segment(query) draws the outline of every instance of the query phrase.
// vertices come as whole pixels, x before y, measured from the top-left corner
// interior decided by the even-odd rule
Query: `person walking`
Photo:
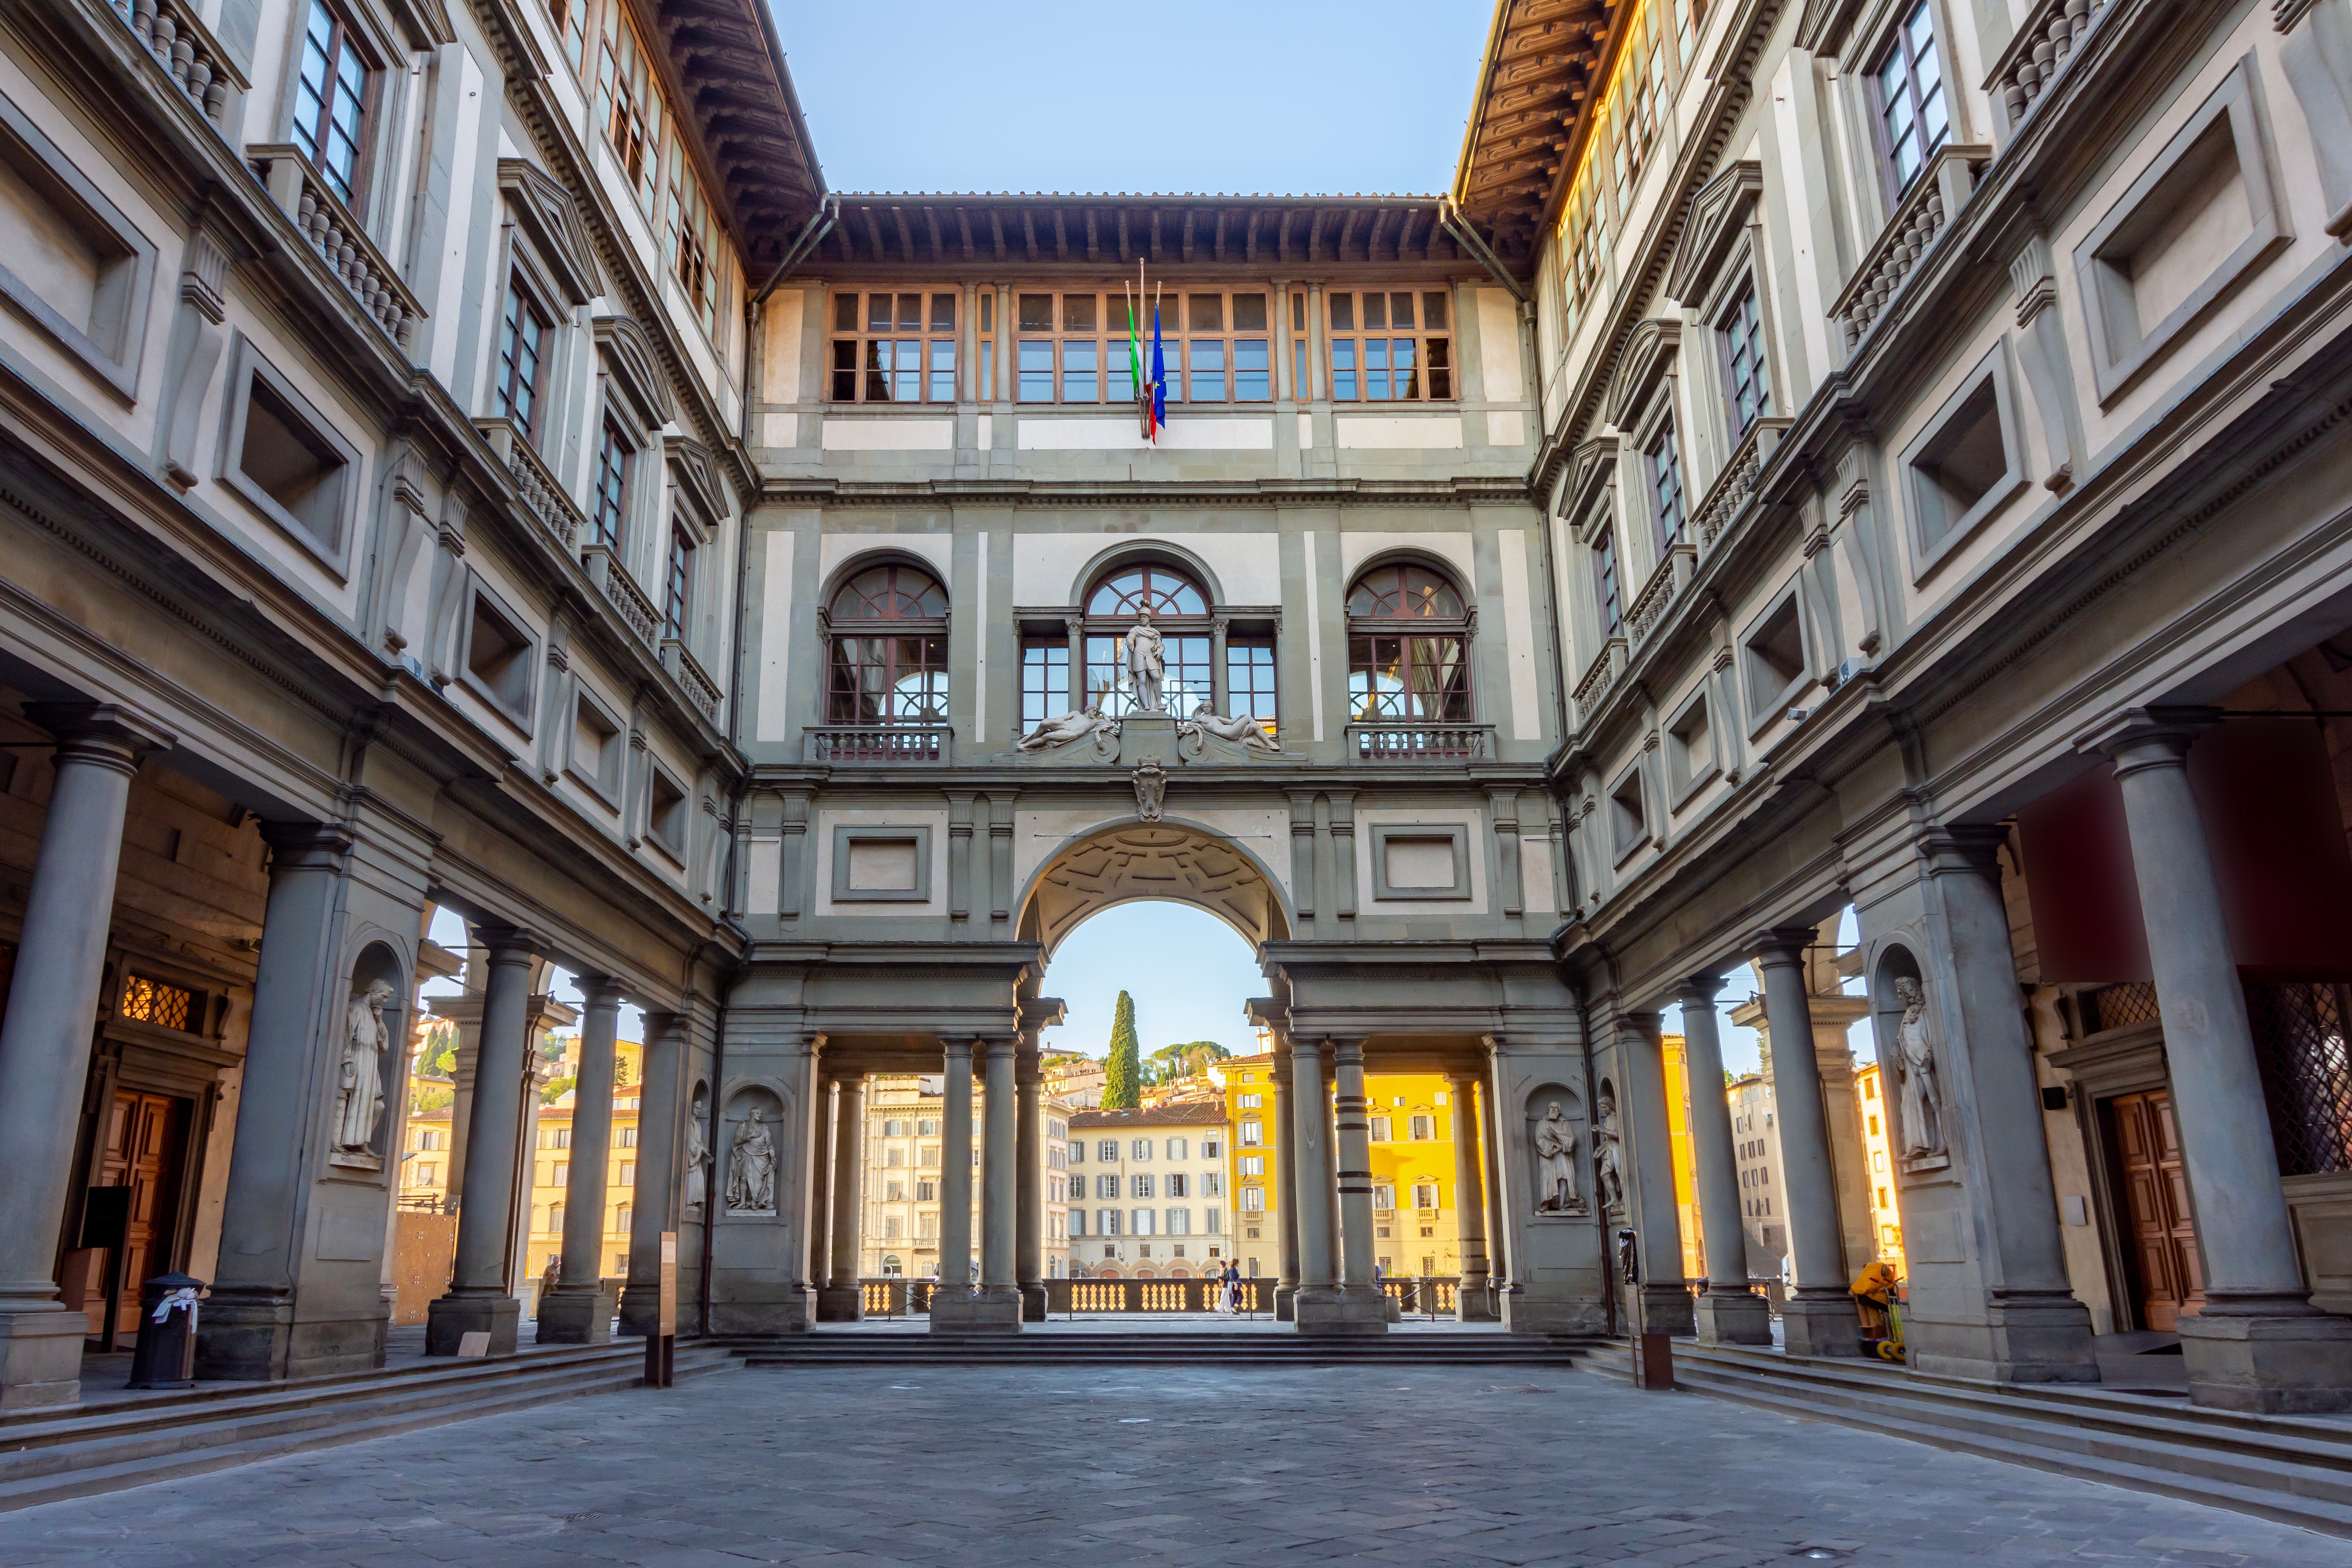
[[[1241,1276],[1237,1261],[1229,1259],[1223,1279],[1226,1310],[1230,1313],[1237,1313],[1240,1310],[1241,1288]]]

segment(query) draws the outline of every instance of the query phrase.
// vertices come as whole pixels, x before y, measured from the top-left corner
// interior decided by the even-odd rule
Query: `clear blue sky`
[[[1118,992],[1125,988],[1134,1000],[1139,1047],[1145,1056],[1164,1045],[1213,1039],[1238,1056],[1255,1050],[1255,1034],[1241,1012],[1244,1002],[1267,991],[1247,942],[1214,916],[1185,905],[1154,901],[1117,906],[1084,922],[1055,952],[1043,982],[1044,992],[1068,1003],[1066,1022],[1045,1034],[1045,1048],[1102,1057],[1107,1052]]]
[[[1032,0],[993,8],[916,0],[882,4],[807,0],[772,9],[828,186],[840,191],[1026,191],[1279,194],[1437,193],[1449,186],[1494,6],[1491,0],[1197,1],[1181,7]]]

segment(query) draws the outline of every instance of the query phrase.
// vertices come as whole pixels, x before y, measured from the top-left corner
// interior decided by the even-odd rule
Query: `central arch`
[[[1286,940],[1293,926],[1290,911],[1281,886],[1256,855],[1213,828],[1171,818],[1152,824],[1131,818],[1075,836],[1037,869],[1025,890],[1017,929],[1019,939],[1042,944],[1047,961],[1066,936],[1091,915],[1122,903],[1157,900],[1192,905],[1220,918],[1258,950],[1269,942]]]

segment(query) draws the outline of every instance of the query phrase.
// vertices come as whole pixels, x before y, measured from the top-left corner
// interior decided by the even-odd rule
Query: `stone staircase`
[[[1673,1347],[1677,1386],[1801,1419],[1832,1421],[1933,1446],[2235,1510],[2337,1536],[2352,1537],[2352,1419],[2238,1415],[2095,1385],[1992,1385],[1918,1374],[1895,1365],[1829,1358],[1792,1358],[1768,1351],[1675,1341]],[[1630,1355],[1621,1342],[1586,1362],[1591,1369],[1631,1380]]]
[[[0,1511],[94,1494],[633,1386],[641,1382],[643,1341],[631,1339],[610,1345],[531,1349],[513,1356],[485,1360],[435,1360],[380,1371],[274,1384],[198,1384],[193,1389],[113,1399],[65,1410],[25,1411],[0,1415]],[[679,1380],[734,1366],[727,1352],[698,1343],[677,1348],[674,1368]]]
[[[1262,1367],[1343,1365],[1568,1367],[1609,1342],[1599,1339],[1428,1331],[1360,1338],[1306,1336],[1289,1332],[1082,1331],[994,1335],[933,1334],[920,1330],[833,1331],[818,1331],[785,1338],[710,1340],[703,1343],[724,1347],[750,1367],[778,1368],[946,1365],[1042,1366],[1217,1365]]]

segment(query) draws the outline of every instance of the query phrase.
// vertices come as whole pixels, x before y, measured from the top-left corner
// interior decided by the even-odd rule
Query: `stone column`
[[[1016,1167],[1015,1275],[1024,1321],[1045,1321],[1047,1314],[1047,1293],[1045,1282],[1043,1219],[1045,1182],[1042,1113],[1042,1064],[1034,1037],[1024,1037],[1015,1068],[1017,1104],[1014,1163]]]
[[[1385,1333],[1388,1305],[1376,1281],[1367,1098],[1365,1094],[1362,1037],[1350,1037],[1333,1039],[1336,1085],[1334,1131],[1338,1204],[1343,1241],[1339,1259],[1339,1297],[1328,1309],[1312,1310],[1304,1291],[1299,1302],[1299,1326],[1303,1331],[1356,1334]]]
[[[1212,701],[1215,712],[1223,717],[1231,713],[1227,649],[1231,618],[1219,614],[1212,618]]]
[[[1696,1190],[1706,1272],[1705,1289],[1696,1303],[1695,1326],[1700,1342],[1763,1344],[1770,1342],[1769,1306],[1749,1289],[1735,1140],[1726,1095],[1716,1000],[1723,982],[1718,975],[1695,975],[1685,981],[1679,991],[1690,1089],[1690,1127]]]
[[[1622,1014],[1617,1036],[1623,1082],[1622,1125],[1633,1134],[1628,1210],[1637,1235],[1641,1275],[1638,1323],[1644,1331],[1683,1335],[1693,1333],[1692,1301],[1685,1279],[1664,1064],[1661,1015],[1652,1011]]]
[[[982,1278],[971,1326],[1018,1331],[1022,1315],[1016,1270],[1017,1192],[1017,1037],[1006,1036],[987,1040],[985,1122],[982,1203]]]
[[[1775,1090],[1793,1283],[1784,1307],[1785,1350],[1791,1355],[1857,1356],[1859,1320],[1843,1270],[1837,1194],[1818,1063],[1815,1055],[1803,960],[1804,947],[1816,934],[1811,927],[1793,927],[1765,931],[1757,939],[1768,1019],[1773,1039],[1794,1044],[1774,1052]]]
[[[484,927],[480,934],[489,954],[482,1031],[466,1162],[466,1197],[461,1208],[451,1289],[428,1306],[427,1354],[455,1355],[465,1332],[488,1331],[491,1354],[514,1352],[520,1308],[508,1278],[517,1184],[525,1075],[529,1069],[534,936],[511,928]]]
[[[1295,1320],[1304,1331],[1311,1321],[1328,1321],[1337,1314],[1339,1290],[1331,1268],[1332,1216],[1330,1196],[1329,1132],[1325,1110],[1319,1041],[1295,1036],[1291,1041],[1293,1158],[1288,1164],[1289,1201],[1296,1218],[1299,1277],[1294,1292]]]
[[[1461,1270],[1457,1285],[1456,1320],[1463,1322],[1496,1321],[1496,1315],[1487,1301],[1489,1273],[1486,1244],[1485,1184],[1482,1181],[1474,1072],[1449,1069],[1447,1077],[1455,1158],[1455,1204]]]
[[[856,1321],[862,1319],[863,1133],[866,1115],[862,1074],[849,1073],[836,1079],[830,1134],[818,1157],[830,1156],[830,1225],[824,1214],[812,1214],[812,1226],[829,1231],[829,1272],[818,1276],[817,1321]]]
[[[961,1328],[970,1314],[971,1286],[972,1053],[974,1042],[970,1037],[948,1037],[943,1040],[944,1066],[940,1158],[938,1282],[932,1297],[929,1326],[932,1331]]]
[[[0,1410],[77,1405],[86,1317],[61,1303],[52,1270],[58,1248],[98,1008],[129,790],[144,751],[164,738],[113,706],[33,707],[26,715],[58,736],[54,784],[30,888],[5,1021],[0,1024]]]
[[[1499,1126],[1495,1111],[1494,1078],[1490,1075],[1481,1076],[1478,1092],[1478,1116],[1482,1150],[1489,1276],[1503,1292],[1512,1289],[1514,1261],[1509,1251],[1510,1240],[1503,1206],[1504,1195],[1499,1169]]]
[[[621,1331],[646,1337],[657,1332],[659,1299],[659,1249],[662,1232],[677,1230],[683,1201],[678,1157],[685,1026],[682,1015],[647,1010],[644,1016],[645,1040],[628,1272],[621,1306]]]
[[[617,1303],[604,1288],[602,1262],[604,1210],[609,1190],[611,1125],[621,983],[610,976],[584,974],[575,980],[584,999],[580,1056],[575,1073],[559,1287],[539,1302],[536,1340],[541,1343],[603,1343],[610,1341],[612,1318]]]
[[[1067,643],[1069,712],[1081,714],[1087,707],[1089,700],[1086,686],[1086,670],[1084,624],[1082,616],[1066,616],[1064,622]]]
[[[2200,1404],[2246,1411],[2308,1413],[2352,1408],[2352,1321],[2313,1309],[2298,1262],[2254,1047],[2215,873],[2186,769],[2187,753],[2203,715],[2155,710],[2133,713],[2103,747],[2116,763],[2163,1028],[2172,1098],[2205,1267],[2204,1306],[2179,1324],[2192,1398]]]
[[[837,1078],[819,1072],[810,1114],[810,1169],[807,1225],[809,1254],[806,1276],[818,1295],[817,1321],[824,1321],[824,1291],[829,1281],[834,1213],[835,1131],[843,1088]]]
[[[1297,1146],[1291,1079],[1280,1068],[1280,1046],[1276,1044],[1277,1069],[1272,1074],[1275,1176],[1265,1187],[1274,1205],[1277,1251],[1277,1275],[1275,1296],[1275,1320],[1280,1321],[1296,1321],[1295,1301],[1300,1283],[1300,1236],[1296,1189]]]

